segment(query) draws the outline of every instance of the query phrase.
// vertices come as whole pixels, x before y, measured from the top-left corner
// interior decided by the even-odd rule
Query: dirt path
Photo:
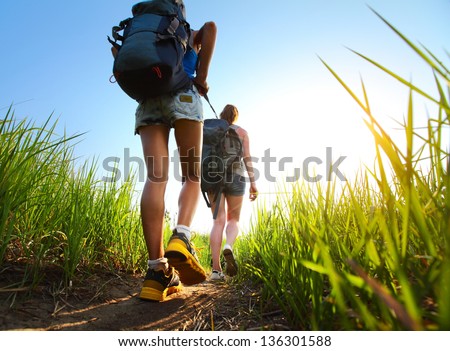
[[[263,314],[256,311],[255,306],[260,306],[258,294],[245,288],[240,290],[226,283],[205,282],[191,287],[184,287],[183,291],[170,297],[162,303],[143,301],[137,297],[141,286],[141,278],[137,276],[110,276],[101,278],[94,276],[87,281],[84,286],[74,287],[68,292],[49,282],[35,290],[30,298],[25,299],[18,294],[11,309],[12,295],[0,290],[0,330],[93,330],[169,330],[173,331],[186,330],[251,330],[283,328],[284,320],[278,311]]]

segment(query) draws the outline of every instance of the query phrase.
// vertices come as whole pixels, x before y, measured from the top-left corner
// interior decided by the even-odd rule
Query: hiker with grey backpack
[[[257,199],[258,191],[256,185],[250,149],[249,135],[245,129],[236,125],[239,115],[238,109],[232,105],[226,105],[220,115],[220,119],[208,119],[204,121],[203,136],[202,167],[202,173],[201,190],[207,204],[211,209],[213,216],[213,225],[210,235],[210,244],[212,259],[212,273],[209,280],[221,280],[225,278],[221,265],[221,252],[226,261],[225,272],[228,276],[235,276],[239,270],[234,256],[233,245],[239,233],[239,222],[246,185],[245,170],[250,183],[250,193],[249,198],[252,202]],[[222,251],[222,244],[224,231],[225,232],[226,242]]]

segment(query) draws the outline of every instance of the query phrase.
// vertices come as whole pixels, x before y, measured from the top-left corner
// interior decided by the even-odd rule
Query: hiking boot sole
[[[165,252],[165,256],[168,260],[169,265],[174,267],[178,272],[180,280],[184,285],[194,285],[202,282],[206,280],[206,272],[194,256],[188,251],[184,242],[180,239],[172,239],[169,243]]]
[[[165,300],[169,295],[176,293],[182,290],[182,285],[175,286],[169,287],[161,291],[161,286],[155,282],[150,282],[142,288],[140,293],[139,298],[146,300],[156,301],[161,302]]]
[[[238,270],[237,264],[234,257],[233,253],[230,249],[226,248],[227,249],[224,249],[223,253],[226,263],[226,274],[232,277],[236,275]]]

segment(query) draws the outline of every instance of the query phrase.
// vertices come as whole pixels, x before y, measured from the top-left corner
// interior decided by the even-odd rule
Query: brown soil
[[[273,308],[262,311],[260,297],[258,292],[242,284],[237,286],[228,282],[206,282],[194,286],[186,287],[179,293],[171,295],[166,301],[160,303],[144,301],[138,298],[142,280],[141,276],[129,275],[96,274],[69,288],[63,288],[56,278],[46,278],[45,283],[40,284],[30,292],[25,289],[14,289],[6,288],[8,280],[10,283],[15,271],[14,266],[3,270],[0,279],[0,330],[68,330],[72,331],[89,330],[163,330],[167,331],[194,330],[271,330],[288,329],[281,312]]]

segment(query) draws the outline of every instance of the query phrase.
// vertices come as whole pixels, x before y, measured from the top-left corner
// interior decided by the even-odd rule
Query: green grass
[[[22,265],[25,269],[23,275],[3,288],[32,287],[44,279],[44,268],[52,267],[61,272],[63,283],[67,285],[74,279],[82,280],[85,273],[101,270],[116,272],[128,272],[145,271],[147,262],[147,252],[142,232],[139,209],[135,199],[135,183],[132,177],[119,184],[97,180],[97,161],[86,161],[80,165],[74,156],[74,149],[80,136],[60,136],[56,135],[57,122],[50,117],[40,126],[26,120],[17,121],[14,115],[11,109],[0,122],[0,269],[7,264]],[[210,265],[208,238],[201,235],[195,235],[193,240],[199,250],[199,255],[206,268]],[[171,235],[170,218],[166,218],[166,225],[164,239],[166,244]]]
[[[144,259],[142,252],[144,247],[137,210],[132,198],[134,185],[132,179],[117,187],[112,183],[104,183],[95,179],[97,167],[95,162],[86,162],[78,167],[73,155],[75,142],[79,135],[68,137],[55,135],[56,122],[52,123],[50,117],[41,127],[25,120],[17,121],[10,110],[4,117],[0,123],[0,263],[10,262],[25,263],[26,271],[22,281],[17,281],[19,285],[35,283],[42,278],[39,273],[42,265],[51,265],[61,268],[66,283],[73,278],[80,266],[87,270],[100,266],[128,270],[136,270]]]
[[[448,145],[444,145],[444,132],[448,133],[450,108],[449,103],[450,72],[427,48],[418,48],[389,23],[385,21],[425,62],[434,74],[438,96],[434,97],[364,55],[357,54],[406,86],[410,92],[406,117],[403,123],[405,151],[397,145],[372,114],[364,83],[362,83],[363,98],[359,97],[327,63],[322,61],[327,68],[366,113],[366,124],[373,136],[377,155],[375,168],[360,172],[357,180],[338,189],[336,183],[329,183],[324,190],[320,184],[295,184],[292,198],[280,198],[272,209],[260,211],[249,236],[240,241],[240,252],[245,252],[245,257],[238,257],[244,265],[245,274],[261,284],[268,299],[275,299],[294,329],[335,330],[450,330],[450,247],[450,186]],[[416,93],[435,106],[424,134],[414,124],[415,114],[413,100]]]
[[[378,63],[361,54],[355,53],[410,89],[408,108],[403,122],[404,140],[400,148],[373,115],[364,83],[361,98],[325,61],[321,61],[366,114],[365,122],[372,134],[377,156],[375,166],[360,171],[356,180],[341,187],[336,182],[320,183],[297,183],[292,188],[292,196],[279,198],[274,207],[261,209],[248,234],[242,235],[236,244],[240,273],[234,282],[250,280],[262,288],[261,309],[275,300],[292,329],[321,330],[450,330],[450,186],[448,145],[444,145],[449,128],[450,72],[439,59],[424,47],[417,47],[386,21],[387,25],[420,56],[431,70],[436,83],[436,96],[424,91]],[[84,273],[97,270],[132,272],[145,270],[147,258],[138,209],[134,200],[135,183],[132,177],[121,184],[97,181],[97,164],[93,160],[80,164],[74,157],[74,148],[79,136],[58,136],[55,132],[57,124],[50,118],[42,125],[37,126],[27,120],[17,121],[10,109],[0,121],[0,270],[12,265],[25,267],[24,275],[6,287],[32,287],[41,281],[46,267],[55,267],[61,272],[65,285],[74,279],[82,279]],[[436,107],[429,115],[425,133],[415,125],[414,99],[418,95]],[[210,267],[209,236],[196,234],[193,239],[204,267]],[[171,234],[170,218],[166,217],[165,244]]]

